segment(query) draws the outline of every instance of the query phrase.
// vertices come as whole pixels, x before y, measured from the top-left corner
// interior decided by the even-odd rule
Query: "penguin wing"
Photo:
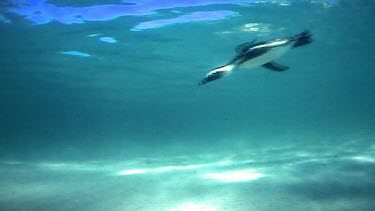
[[[287,66],[281,65],[273,61],[272,61],[270,62],[269,62],[265,64],[262,65],[262,67],[267,68],[274,71],[284,71],[290,68]]]
[[[242,54],[247,52],[249,48],[251,48],[254,44],[256,41],[256,39],[254,39],[254,40],[250,42],[246,42],[239,45],[235,48],[235,52],[238,54]]]

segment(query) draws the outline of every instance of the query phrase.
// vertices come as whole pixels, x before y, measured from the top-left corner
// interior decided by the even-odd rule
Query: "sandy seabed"
[[[0,165],[0,204],[1,210],[154,210],[207,210],[211,211],[232,210],[236,211],[249,210],[375,210],[375,145],[361,145],[356,142],[348,142],[340,145],[320,146],[310,145],[272,147],[254,150],[245,149],[237,153],[223,151],[212,154],[204,154],[158,157],[141,157],[124,161],[44,162],[27,162],[3,160]]]

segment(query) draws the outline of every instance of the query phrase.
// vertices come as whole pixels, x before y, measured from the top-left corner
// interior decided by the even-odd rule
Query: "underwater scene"
[[[375,210],[375,0],[130,0],[1,0],[0,8],[0,210],[9,211],[25,210],[156,211],[226,211],[312,210],[316,211]]]

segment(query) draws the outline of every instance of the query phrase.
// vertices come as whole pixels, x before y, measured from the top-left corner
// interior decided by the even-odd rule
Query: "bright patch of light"
[[[200,164],[180,165],[171,165],[163,166],[148,168],[130,169],[126,169],[116,174],[117,175],[121,175],[144,174],[155,174],[171,172],[176,171],[186,171],[198,169],[220,167],[236,165],[243,163],[254,162],[251,160],[246,160],[242,162],[235,162],[229,159],[227,159],[217,162]],[[220,173],[205,174],[204,178],[211,178],[211,179],[223,177],[222,181],[225,180],[224,177],[231,177],[235,180],[243,180],[245,181],[255,179],[264,175],[254,170],[243,170],[241,171],[236,171]],[[231,179],[226,179],[229,180]]]
[[[163,173],[173,171],[184,171],[188,170],[205,168],[210,167],[216,167],[229,166],[234,164],[234,162],[230,160],[227,159],[222,161],[211,163],[200,164],[182,165],[174,165],[157,167],[139,170],[125,170],[119,173],[119,175],[127,175],[139,173]]]
[[[287,1],[280,1],[279,4],[281,6],[290,6],[291,2]]]
[[[121,172],[120,175],[130,175],[139,174],[143,174],[148,172],[151,170],[145,169],[135,169],[131,170],[126,170]]]
[[[95,33],[97,34],[91,34],[87,36],[89,37],[95,37],[101,35],[103,33]]]
[[[139,24],[131,29],[133,31],[139,31],[147,29],[151,29],[158,28],[173,24],[182,23],[192,22],[203,21],[212,21],[224,19],[230,16],[237,14],[236,12],[224,10],[220,10],[218,11],[200,11],[191,13],[186,15],[182,15],[176,18],[167,19],[163,19],[145,22],[143,22]]]
[[[249,181],[254,180],[265,176],[263,174],[252,169],[248,169],[250,170],[243,170],[226,172],[216,173],[211,173],[205,174],[204,173],[203,178],[217,180],[217,181],[226,182],[238,182]]]
[[[76,56],[83,57],[89,57],[92,55],[78,51],[64,51],[66,52],[61,52],[61,54]]]
[[[283,29],[281,28],[278,29],[274,27],[270,24],[260,23],[248,23],[241,26],[233,28],[233,30],[229,30],[218,32],[214,32],[217,34],[224,34],[222,35],[229,34],[235,34],[240,32],[249,33],[257,33],[257,35],[261,34],[262,33],[266,34],[271,32],[277,29],[277,30]]]
[[[270,30],[269,26],[268,24],[254,23],[248,23],[244,25],[240,28],[240,31],[247,32],[259,32],[257,31],[264,32],[269,32]]]
[[[111,37],[102,37],[101,36],[100,41],[110,43],[116,43],[117,41],[115,38]]]
[[[296,152],[295,155],[299,157],[308,157],[312,155],[307,152]]]
[[[352,157],[351,159],[363,162],[375,162],[375,157],[367,156],[354,156],[356,157]]]
[[[217,208],[211,205],[207,204],[202,204],[187,202],[189,203],[184,203],[176,207],[169,209],[169,211],[214,211],[218,210]]]

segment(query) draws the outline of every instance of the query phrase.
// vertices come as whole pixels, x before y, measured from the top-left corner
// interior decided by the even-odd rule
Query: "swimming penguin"
[[[262,42],[257,42],[254,40],[251,42],[247,42],[240,45],[235,48],[237,55],[227,64],[223,66],[218,67],[210,71],[199,83],[199,85],[203,85],[207,83],[221,78],[227,75],[240,68],[251,68],[261,66],[269,69],[275,71],[284,71],[290,68],[279,64],[273,61],[286,53],[289,49],[301,46],[308,44],[312,42],[311,35],[310,31],[305,31],[297,35],[289,37]]]

